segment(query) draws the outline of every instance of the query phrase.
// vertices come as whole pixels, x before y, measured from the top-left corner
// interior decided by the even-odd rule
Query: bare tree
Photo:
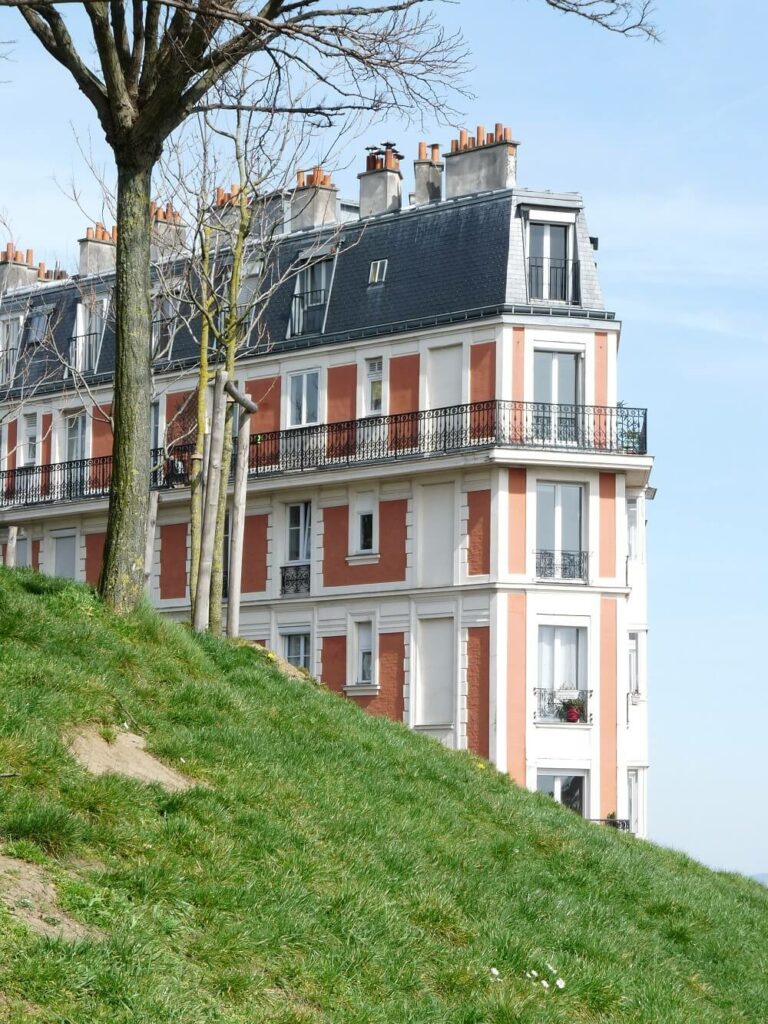
[[[426,0],[389,0],[348,4],[315,0],[149,0],[86,0],[66,5],[43,0],[0,0],[0,6],[15,8],[47,52],[67,70],[93,106],[115,157],[117,180],[116,352],[114,417],[114,456],[105,557],[100,587],[103,597],[120,612],[134,608],[142,596],[150,472],[150,206],[151,178],[166,139],[192,113],[205,108],[209,91],[244,61],[251,71],[252,110],[301,113],[327,123],[352,111],[445,110],[444,88],[461,68],[464,52],[456,39],[447,38],[426,8]],[[59,8],[81,8],[92,38],[78,46]],[[224,110],[233,104],[219,95],[214,106]]]

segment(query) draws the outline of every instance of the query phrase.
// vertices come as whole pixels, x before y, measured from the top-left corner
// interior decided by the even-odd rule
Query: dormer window
[[[51,309],[33,310],[27,317],[27,340],[31,345],[39,344],[46,340],[47,335],[49,328],[52,311]]]
[[[556,214],[550,213],[551,220],[544,220],[546,212],[531,211],[529,215],[527,247],[528,291],[529,300],[579,304],[579,264],[575,258],[575,241],[574,236],[575,218],[569,214],[563,214],[562,219]]]
[[[322,333],[333,260],[323,260],[308,265],[300,270],[296,278],[296,287],[292,303],[289,331],[289,337]]]
[[[106,319],[107,299],[102,297],[93,297],[88,301],[81,304],[78,310],[78,327],[77,334],[73,341],[70,359],[75,369],[82,374],[96,370]]]
[[[17,316],[0,320],[0,384],[4,384],[12,380],[18,354],[20,330],[20,320]]]
[[[370,264],[369,277],[369,285],[383,284],[386,278],[388,263],[387,259],[375,260]]]

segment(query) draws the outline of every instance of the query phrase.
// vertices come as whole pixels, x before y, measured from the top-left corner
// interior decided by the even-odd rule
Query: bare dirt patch
[[[102,775],[111,773],[118,774],[146,783],[157,782],[169,791],[179,791],[200,784],[164,764],[145,750],[145,740],[140,736],[127,731],[118,733],[113,742],[107,742],[94,727],[74,733],[69,740],[70,751],[79,763],[93,774]]]
[[[69,941],[100,937],[98,933],[68,916],[58,905],[55,887],[40,866],[0,854],[0,900],[13,918],[20,921],[36,933]]]

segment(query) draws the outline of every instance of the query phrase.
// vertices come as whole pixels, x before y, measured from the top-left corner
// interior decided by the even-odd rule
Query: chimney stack
[[[33,286],[38,279],[37,267],[34,266],[33,255],[33,250],[29,249],[25,252],[16,248],[13,242],[8,242],[4,251],[0,252],[0,294],[15,289]]]
[[[335,223],[337,219],[337,190],[332,181],[330,173],[325,172],[319,165],[308,172],[297,170],[297,180],[291,204],[291,216],[290,231],[296,231],[319,227]]]
[[[432,144],[428,151],[427,143],[423,141],[419,143],[418,158],[414,163],[415,190],[414,201],[418,205],[442,199],[442,183],[444,164],[440,159],[440,148],[438,144]]]
[[[402,175],[399,168],[401,156],[396,150],[392,142],[384,142],[381,147],[368,147],[365,172],[358,175],[360,186],[360,218],[401,210],[402,202]]]
[[[95,227],[87,227],[85,237],[79,240],[80,255],[79,260],[79,277],[108,273],[114,270],[116,258],[116,227],[109,233],[101,222],[97,222]]]
[[[513,188],[516,183],[517,149],[519,143],[513,140],[511,128],[505,126],[501,123],[496,123],[493,132],[487,132],[483,125],[477,127],[475,136],[470,136],[466,129],[460,129],[459,138],[451,141],[450,152],[445,154],[446,181],[446,199],[492,190]]]
[[[151,261],[155,262],[181,256],[185,253],[187,234],[187,229],[180,214],[170,202],[164,207],[151,204]],[[116,240],[116,230],[113,228],[113,236]]]

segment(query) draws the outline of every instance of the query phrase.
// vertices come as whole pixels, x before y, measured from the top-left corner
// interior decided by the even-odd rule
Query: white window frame
[[[39,461],[41,439],[40,438],[40,419],[38,411],[24,413],[22,419],[24,436],[20,451],[21,458],[18,460],[19,464],[25,467],[30,467],[37,466]],[[29,443],[33,436],[35,447],[33,456],[30,460]],[[34,431],[30,434],[29,425],[34,419]]]
[[[379,668],[378,664],[379,652],[379,624],[377,612],[372,609],[360,611],[347,616],[347,633],[348,637],[346,675],[348,682],[344,691],[361,696],[376,696],[379,691]],[[362,664],[363,654],[370,650],[371,676],[369,680],[363,680]],[[367,640],[366,646],[361,645],[361,628],[369,631],[369,639],[364,635],[363,639]]]
[[[542,295],[536,296],[531,295],[530,278],[530,263],[527,264],[526,287],[529,301],[561,302],[567,304],[572,303],[573,281],[568,272],[569,266],[573,272],[576,248],[575,227],[575,215],[568,215],[561,217],[552,212],[544,213],[530,211],[526,220],[526,255],[530,261],[532,251],[531,240],[531,228],[535,226],[544,228],[542,254],[540,258],[544,261],[542,272]],[[551,258],[551,227],[564,228],[566,235],[565,299],[549,296],[549,274],[545,273]]]
[[[280,635],[283,655],[287,662],[297,668],[303,669],[309,673],[313,672],[313,658],[312,633],[310,627],[282,631]],[[300,642],[300,660],[306,664],[297,664],[291,660],[290,643],[297,638]]]
[[[384,415],[384,356],[379,356],[365,358],[365,377],[364,406],[365,416],[376,417]],[[380,385],[380,391],[377,409],[375,406],[375,401],[373,395],[373,387],[376,382]]]
[[[85,373],[97,370],[107,321],[109,300],[109,296],[98,296],[90,303],[81,300],[77,308],[73,368],[79,373]],[[97,331],[90,331],[91,319],[96,314],[101,325]],[[86,365],[85,355],[88,345],[93,345],[91,365]],[[91,340],[91,335],[97,335],[96,341]]]
[[[369,286],[374,285],[383,284],[386,279],[388,267],[388,258],[373,260],[370,265],[368,282]]]
[[[286,564],[297,565],[305,565],[311,563],[313,542],[313,514],[311,501],[304,501],[300,502],[291,502],[286,505]],[[291,558],[291,508],[300,508],[299,526],[300,554],[298,558]]]
[[[376,686],[375,644],[374,639],[374,624],[372,620],[357,621],[355,630],[356,662],[355,685]],[[368,655],[368,664],[367,679],[365,669],[366,655]]]
[[[0,385],[8,383],[13,380],[16,362],[18,358],[23,328],[23,317],[19,315],[0,317]],[[10,354],[11,352],[15,353],[12,364]]]
[[[562,487],[578,487],[581,492],[581,515],[580,544],[579,553],[585,553],[588,549],[588,539],[589,535],[587,519],[589,504],[589,488],[587,483],[575,481],[556,481],[543,479],[536,481],[536,551],[540,550],[538,540],[540,508],[540,488],[545,487],[554,487],[555,491],[554,512],[554,546],[552,550],[556,553],[564,552],[563,543],[563,512]]]
[[[542,690],[550,690],[555,693],[566,693],[589,691],[590,667],[589,663],[590,653],[589,627],[581,624],[574,624],[539,622],[537,630],[537,687]],[[556,682],[560,674],[559,669],[563,648],[563,638],[558,636],[559,631],[574,628],[577,632],[576,676],[575,685],[558,687]],[[542,677],[542,632],[545,628],[553,630],[552,669],[551,687]],[[583,672],[585,679],[580,677]]]
[[[541,792],[538,787],[540,775],[554,778],[554,801],[562,805],[562,780],[566,777],[578,777],[584,779],[583,792],[583,817],[588,820],[590,816],[590,773],[588,769],[569,769],[538,767],[536,775],[536,791]]]
[[[627,633],[628,653],[628,689],[631,699],[635,700],[639,699],[641,695],[640,678],[640,632],[636,630],[632,630]]]
[[[317,367],[293,372],[287,374],[287,429],[297,429],[308,426],[318,425],[321,421],[321,370]],[[307,414],[307,378],[314,374],[317,378],[317,407],[315,419],[308,419]],[[296,423],[292,421],[293,407],[292,395],[294,379],[302,378],[301,407],[301,421]]]
[[[40,344],[44,341],[51,324],[51,318],[54,311],[54,306],[40,306],[32,308],[28,311],[25,322],[25,326],[27,337],[27,343],[31,345]],[[40,336],[32,338],[31,333],[31,323],[38,317],[44,318],[44,326]]]
[[[355,492],[351,497],[349,508],[348,555],[346,560],[350,563],[356,563],[379,562],[379,500],[377,491],[373,490]],[[361,547],[361,519],[362,515],[372,515],[372,547],[365,549]]]
[[[630,561],[642,561],[642,535],[641,508],[641,498],[634,496],[627,496],[626,501],[627,545],[627,556]]]

